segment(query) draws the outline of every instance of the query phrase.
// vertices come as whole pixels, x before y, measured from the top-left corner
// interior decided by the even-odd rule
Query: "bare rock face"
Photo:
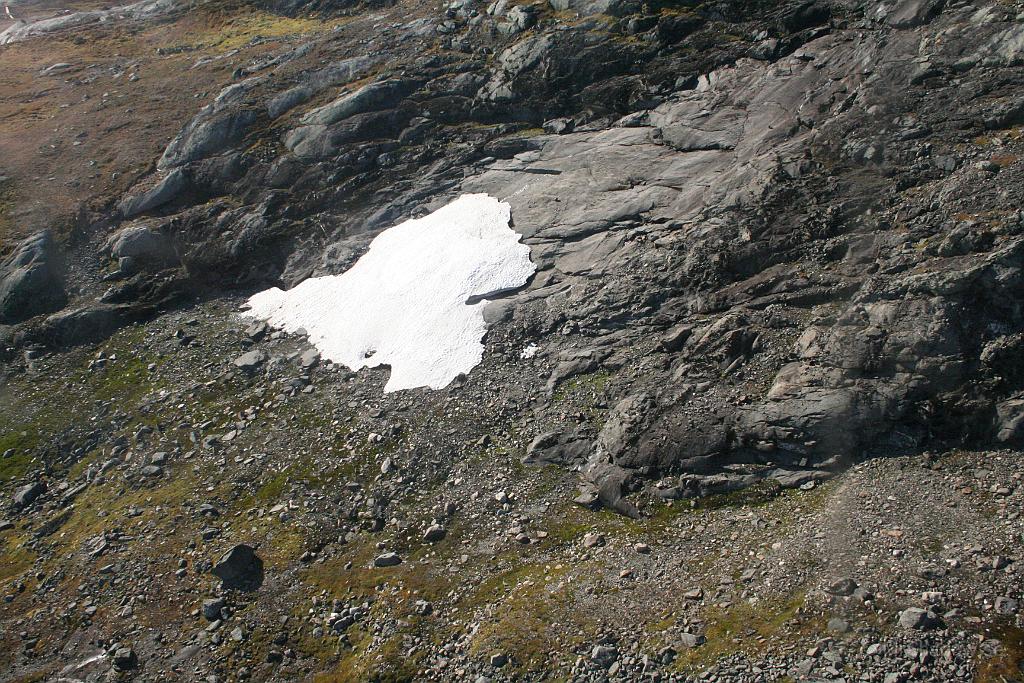
[[[258,119],[255,109],[244,106],[246,95],[257,83],[259,79],[250,79],[225,88],[210,105],[206,106],[168,145],[157,165],[162,169],[173,169],[189,162],[197,161],[227,150],[240,141],[248,129]]]
[[[121,214],[127,219],[160,207],[175,199],[188,187],[188,179],[181,169],[174,169],[150,188],[139,193],[127,196],[120,203]]]
[[[0,323],[16,323],[37,315],[59,309],[67,301],[63,288],[61,268],[57,249],[50,232],[42,232],[25,239],[9,258],[0,265]]]
[[[1024,321],[1014,302],[1024,290],[1024,217],[1006,131],[1024,120],[1017,68],[1024,59],[1022,27],[1010,11],[927,0],[864,3],[787,2],[766,13],[754,3],[679,8],[617,0],[553,0],[546,6],[447,4],[441,15],[400,22],[354,49],[332,50],[333,38],[318,38],[243,71],[182,125],[157,164],[158,171],[116,203],[106,256],[121,260],[124,285],[105,294],[104,306],[54,318],[63,330],[103,328],[84,324],[122,313],[161,310],[171,290],[187,294],[274,285],[290,288],[312,276],[337,275],[358,260],[375,232],[437,208],[462,193],[486,193],[505,201],[539,271],[522,292],[504,293],[485,312],[495,339],[537,340],[545,349],[537,372],[504,357],[496,365],[525,387],[540,382],[544,394],[525,459],[579,469],[584,497],[636,515],[628,496],[655,483],[660,498],[701,496],[771,479],[786,488],[812,486],[865,455],[907,453],[934,443],[1020,443],[1024,374],[1015,369]],[[596,419],[567,428],[556,405],[562,392],[602,376]],[[7,291],[29,291],[46,267],[5,280]],[[162,213],[151,225],[122,222],[139,213]],[[4,317],[25,319],[25,306],[5,305]],[[47,263],[26,245],[21,261]]]
[[[960,681],[1019,668],[1020,558],[1024,406],[1024,0],[812,0],[684,2],[617,0],[263,0],[257,3],[147,1],[140,6],[62,15],[0,33],[7,69],[0,104],[0,473],[9,519],[0,522],[0,621],[9,637],[0,665],[14,679],[124,677],[226,679],[484,680],[490,678],[621,680],[709,675],[719,680],[861,678]],[[465,194],[486,194],[509,207],[503,222],[537,266],[524,280],[445,297],[452,310],[480,306],[479,358],[443,383],[386,391],[397,367],[379,344],[362,344],[351,363],[318,348],[317,327],[344,306],[355,311],[335,333],[385,321],[384,293],[424,314],[440,299],[435,235],[352,297],[332,291],[299,302],[293,326],[246,320],[244,302],[270,288],[290,291],[352,273],[386,230],[429,216]],[[424,339],[436,317],[394,334],[397,351]],[[42,139],[12,139],[22,127]]]

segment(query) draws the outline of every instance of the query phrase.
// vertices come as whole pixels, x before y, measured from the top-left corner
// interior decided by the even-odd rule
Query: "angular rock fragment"
[[[227,551],[210,571],[222,580],[222,588],[245,591],[253,591],[260,587],[263,581],[263,562],[252,547],[244,544],[239,544]]]
[[[29,506],[47,490],[46,482],[36,481],[25,485],[16,490],[13,497],[13,503],[16,508],[20,509]]]
[[[402,563],[402,559],[397,553],[391,552],[387,552],[379,555],[374,558],[373,563],[373,567],[383,568],[396,566]]]

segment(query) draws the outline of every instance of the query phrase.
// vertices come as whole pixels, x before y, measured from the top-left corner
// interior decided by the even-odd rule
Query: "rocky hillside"
[[[287,680],[1024,681],[1022,447],[1024,436],[1024,3],[1010,0],[813,0],[809,1],[457,0],[440,6],[411,0],[147,0],[126,6],[51,1],[18,3],[0,26],[0,483],[1,681]],[[483,361],[444,388],[385,392],[388,367],[355,371],[330,361],[300,330],[288,334],[238,314],[252,293],[348,271],[382,230],[433,211],[470,192],[503,201],[537,271],[523,287],[486,296]]]

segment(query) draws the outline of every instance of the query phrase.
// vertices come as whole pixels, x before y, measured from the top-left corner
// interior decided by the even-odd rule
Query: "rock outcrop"
[[[42,232],[28,238],[18,245],[14,252],[0,266],[0,323],[17,323],[37,315],[55,310],[64,305],[66,297],[63,287],[62,266],[57,248],[50,232]]]
[[[907,0],[853,7],[843,3],[788,3],[768,14],[745,4],[677,11],[630,2],[556,2],[522,11],[499,1],[481,11],[468,2],[454,3],[439,20],[414,18],[368,40],[361,54],[331,52],[314,70],[295,69],[315,47],[292,48],[223,90],[166,146],[155,177],[121,200],[115,220],[149,212],[166,214],[150,223],[118,225],[104,252],[120,262],[115,277],[157,278],[184,290],[296,282],[345,269],[363,251],[369,234],[470,191],[505,199],[540,271],[529,286],[486,309],[496,335],[546,340],[546,394],[599,372],[615,375],[604,420],[592,431],[560,428],[546,412],[528,460],[581,465],[584,488],[622,510],[621,498],[655,480],[659,497],[683,496],[771,477],[787,485],[823,477],[868,453],[905,453],[936,441],[1017,443],[1024,379],[1003,361],[1024,329],[1018,309],[1024,241],[1010,128],[1024,119],[1014,89],[1024,48],[1020,22],[1007,9]],[[108,295],[108,302],[130,309],[137,282]]]

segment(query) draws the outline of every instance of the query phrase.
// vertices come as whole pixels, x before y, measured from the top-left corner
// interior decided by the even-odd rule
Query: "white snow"
[[[519,242],[519,235],[510,228],[511,206],[485,194],[468,194],[423,218],[409,220],[379,234],[372,242],[367,253],[342,275],[310,278],[288,291],[273,288],[256,294],[247,301],[251,309],[244,313],[291,333],[303,327],[323,357],[354,370],[387,364],[392,368],[385,392],[426,386],[441,389],[462,373],[467,373],[482,360],[485,326],[480,298],[524,285],[535,270],[528,246]]]

